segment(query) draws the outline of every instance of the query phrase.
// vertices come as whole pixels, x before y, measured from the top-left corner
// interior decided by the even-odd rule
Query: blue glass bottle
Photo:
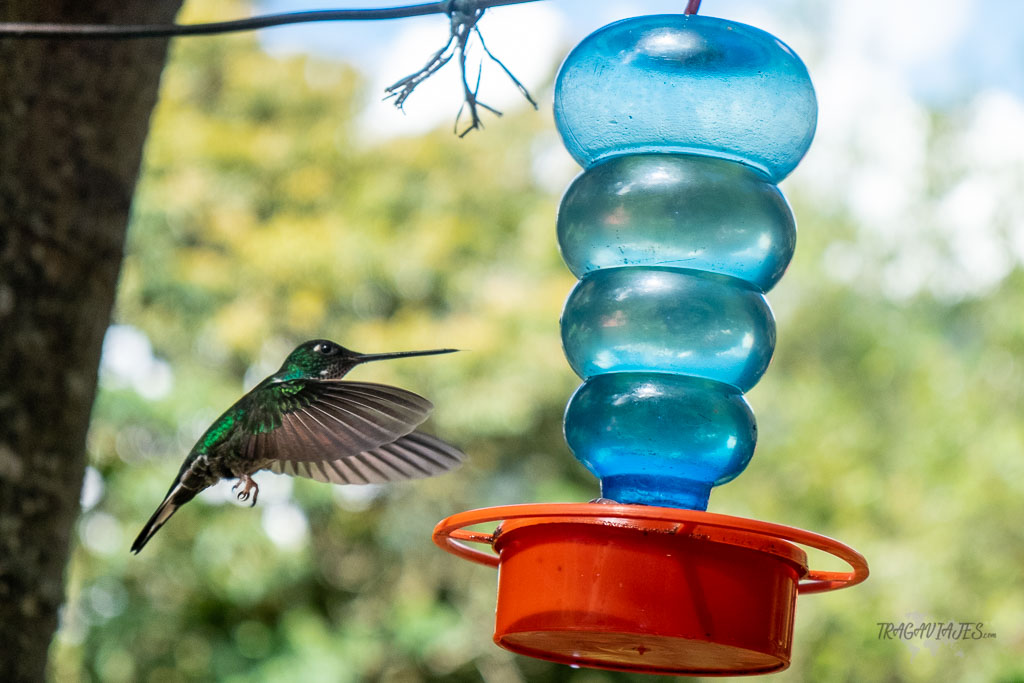
[[[725,483],[739,474],[752,456],[756,439],[756,426],[753,414],[741,393],[734,388],[683,375],[643,372],[624,372],[596,375],[582,384],[569,402],[565,418],[566,440],[588,469],[601,475],[603,497],[618,501],[705,509],[713,485]]]
[[[766,292],[778,282],[791,259],[796,245],[796,228],[793,215],[783,195],[774,184],[748,166],[709,157],[674,154],[634,154],[618,156],[598,164],[576,178],[565,193],[558,216],[558,238],[563,257],[572,272],[580,278],[597,269],[625,265],[687,268],[737,277]]]
[[[558,216],[559,245],[569,268],[581,279],[568,298],[561,320],[563,344],[571,366],[585,381],[569,401],[565,418],[566,439],[577,458],[601,479],[603,496],[622,502],[706,509],[711,488],[737,476],[750,460],[756,440],[756,424],[742,393],[754,385],[768,366],[775,344],[775,322],[764,295],[781,277],[795,250],[795,222],[776,184],[794,168],[809,147],[816,123],[816,100],[805,66],[787,46],[763,31],[734,22],[692,15],[661,15],[634,18],[606,26],[585,39],[565,58],[555,85],[555,120],[567,149],[586,169],[565,192]]]
[[[610,24],[588,36],[569,54],[560,69],[556,82],[554,106],[556,123],[568,151],[584,168],[616,155],[657,152],[684,153],[733,160],[755,168],[776,184],[795,168],[811,143],[816,125],[817,103],[806,68],[791,49],[773,36],[754,27],[717,18],[694,15],[653,15],[633,18]]]
[[[693,270],[645,267],[601,269],[585,276],[572,291],[565,305],[561,323],[564,350],[572,368],[583,379],[605,372],[644,371],[670,372],[716,380],[745,391],[754,386],[768,366],[775,344],[775,321],[763,294],[738,280]]]

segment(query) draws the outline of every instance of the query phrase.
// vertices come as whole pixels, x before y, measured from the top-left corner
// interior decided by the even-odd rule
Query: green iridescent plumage
[[[453,349],[361,355],[326,340],[312,340],[297,347],[278,370],[231,406],[200,438],[186,458],[165,497],[131,547],[136,554],[179,507],[222,478],[238,478],[235,488],[243,486],[238,499],[256,501],[258,487],[250,475],[262,469],[334,483],[376,483],[429,476],[455,468],[464,457],[461,451],[432,436],[415,430],[431,413],[431,402],[413,393],[390,386],[340,380],[356,365],[369,361],[453,352]]]

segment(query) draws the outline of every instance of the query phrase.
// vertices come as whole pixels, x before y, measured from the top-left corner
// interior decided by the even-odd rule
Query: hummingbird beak
[[[437,349],[433,350],[415,351],[394,352],[374,354],[357,354],[356,359],[359,363],[391,359],[420,356],[446,354],[455,352],[459,349]]]

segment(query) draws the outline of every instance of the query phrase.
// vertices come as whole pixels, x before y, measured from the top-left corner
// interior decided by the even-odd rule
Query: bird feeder
[[[804,156],[815,131],[817,107],[812,83],[801,60],[780,40],[752,26],[693,14],[636,17],[606,26],[583,40],[563,62],[555,87],[555,122],[569,153],[585,168],[564,194],[558,217],[558,242],[568,266],[580,280],[568,297],[561,320],[563,346],[572,369],[584,380],[565,409],[565,437],[576,458],[601,480],[600,502],[507,506],[459,513],[437,524],[434,542],[456,555],[499,569],[495,643],[517,653],[572,665],[663,674],[728,675],[769,673],[789,666],[797,595],[849,587],[868,577],[865,558],[842,543],[808,531],[706,511],[711,489],[740,475],[754,452],[757,425],[743,394],[757,382],[769,364],[775,345],[775,320],[764,295],[783,275],[795,248],[795,222],[777,185]],[[849,564],[849,572],[811,570],[802,546],[824,550]],[[467,529],[498,522],[493,533]]]

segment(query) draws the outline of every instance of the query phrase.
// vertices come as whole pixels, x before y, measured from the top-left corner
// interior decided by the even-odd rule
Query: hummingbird
[[[342,380],[351,369],[365,362],[450,353],[453,349],[365,354],[352,351],[327,339],[306,341],[289,354],[281,367],[237,401],[207,429],[190,451],[166,495],[131,547],[136,555],[178,509],[202,491],[223,479],[236,478],[237,499],[256,503],[259,489],[251,475],[262,469],[337,484],[367,484],[428,477],[454,469],[466,457],[459,449],[416,429],[431,413],[433,406],[426,398],[394,386]]]

